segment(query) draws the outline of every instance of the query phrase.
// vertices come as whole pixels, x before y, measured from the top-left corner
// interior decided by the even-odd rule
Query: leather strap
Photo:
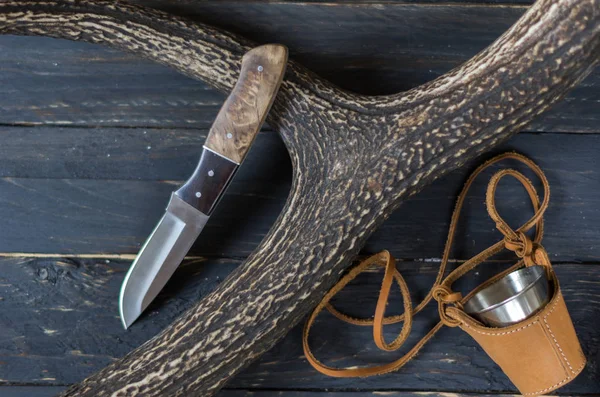
[[[409,290],[403,278],[396,268],[394,259],[388,251],[383,251],[366,259],[340,279],[338,283],[329,291],[309,316],[303,331],[303,347],[306,358],[315,369],[326,375],[334,377],[364,377],[388,373],[399,369],[415,356],[422,347],[445,325],[453,327],[462,323],[466,315],[462,309],[462,304],[476,292],[522,266],[542,265],[551,267],[547,253],[540,244],[543,236],[543,214],[548,206],[550,194],[549,184],[543,172],[533,161],[522,155],[511,152],[494,157],[477,168],[468,179],[458,197],[452,217],[441,263],[435,282],[428,294],[416,307],[412,307]],[[437,301],[440,320],[431,330],[402,357],[388,364],[363,367],[337,368],[328,366],[317,359],[312,352],[308,341],[311,328],[320,312],[325,309],[342,321],[359,326],[373,326],[373,338],[379,348],[386,351],[393,351],[400,348],[410,334],[413,316],[422,310],[433,298]],[[476,255],[461,265],[444,278],[461,211],[468,192],[476,177],[487,168],[506,159],[516,160],[528,166],[540,178],[544,190],[543,201],[540,201],[534,186],[522,173],[512,169],[503,169],[493,175],[487,187],[486,200],[487,211],[500,232],[504,235],[504,239]],[[384,267],[385,271],[374,317],[368,319],[356,318],[340,312],[330,304],[330,300],[351,281],[373,265]],[[496,209],[495,194],[500,180],[506,176],[511,176],[517,179],[525,188],[533,205],[534,215],[517,230],[513,230],[501,217]],[[464,297],[458,292],[451,291],[453,283],[468,272],[505,248],[513,251],[520,259],[516,264],[488,280]],[[385,311],[392,285],[395,280],[402,294],[405,314],[385,317]],[[383,325],[404,322],[400,333],[393,342],[387,343],[383,336]],[[526,232],[535,226],[536,230],[533,240],[527,237]]]

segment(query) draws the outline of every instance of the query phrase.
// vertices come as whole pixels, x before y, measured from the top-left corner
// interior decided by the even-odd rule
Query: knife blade
[[[200,234],[258,133],[274,100],[284,75],[287,62],[287,47],[271,44],[258,47],[245,54],[242,60],[240,76],[234,88],[219,112],[209,132],[197,167],[190,179],[179,189],[173,193],[164,215],[140,251],[125,277],[120,291],[119,306],[122,323],[126,329],[135,321],[164,287]]]

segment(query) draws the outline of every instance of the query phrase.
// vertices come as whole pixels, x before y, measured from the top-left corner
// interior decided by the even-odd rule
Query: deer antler
[[[255,252],[218,288],[152,340],[65,392],[64,396],[151,396],[212,395],[233,375],[271,347],[310,310],[347,267],[372,232],[407,198],[425,185],[510,136],[549,107],[587,75],[600,58],[600,0],[539,0],[513,27],[488,48],[462,66],[425,85],[398,95],[369,97],[344,92],[292,61],[268,121],[281,135],[289,151],[294,169],[293,185],[285,209]],[[0,33],[47,36],[105,44],[160,62],[227,92],[233,87],[243,53],[253,44],[231,34],[207,26],[194,24],[156,11],[112,1],[62,1],[7,1],[0,4]]]

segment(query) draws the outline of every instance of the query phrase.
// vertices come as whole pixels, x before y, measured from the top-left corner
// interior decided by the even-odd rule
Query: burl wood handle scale
[[[209,132],[199,164],[193,175],[176,194],[185,201],[205,214],[210,215],[220,197],[249,150],[266,118],[275,98],[283,78],[287,62],[288,52],[286,46],[270,44],[255,48],[244,55],[238,81],[219,112]]]
[[[279,45],[265,45],[254,49],[247,53],[242,60],[241,74],[233,90],[221,109],[210,131],[205,144],[207,148],[239,164],[242,162],[261,127],[273,102],[283,77],[287,60],[287,48]]]

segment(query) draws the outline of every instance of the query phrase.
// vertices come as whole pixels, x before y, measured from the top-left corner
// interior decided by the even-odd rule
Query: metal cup
[[[505,327],[519,322],[533,315],[547,304],[550,298],[550,289],[545,267],[537,265],[520,269],[510,273],[496,282],[473,295],[464,305],[465,312],[487,325],[493,327]]]

